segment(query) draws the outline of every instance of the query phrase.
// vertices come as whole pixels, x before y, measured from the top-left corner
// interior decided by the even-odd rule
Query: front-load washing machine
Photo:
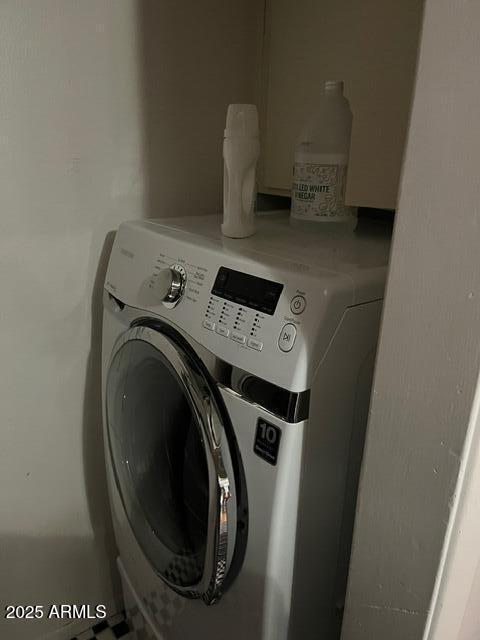
[[[358,479],[389,250],[387,235],[374,230],[345,234],[309,234],[289,228],[286,215],[260,217],[256,236],[238,241],[221,237],[219,216],[150,220],[122,224],[115,238],[105,283],[103,342],[103,396],[105,446],[112,511],[128,618],[138,640],[153,638],[165,640],[279,640],[338,639],[346,584]]]

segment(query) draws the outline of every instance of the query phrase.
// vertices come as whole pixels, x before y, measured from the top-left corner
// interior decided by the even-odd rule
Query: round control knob
[[[184,291],[186,279],[186,273],[184,269],[181,265],[174,265],[171,267],[162,269],[158,274],[156,278],[153,286],[155,297],[161,301],[166,307],[172,307],[176,305],[182,296]]]

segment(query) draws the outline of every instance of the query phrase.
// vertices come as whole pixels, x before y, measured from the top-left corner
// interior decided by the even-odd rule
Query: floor
[[[124,612],[122,612],[113,616],[107,620],[98,622],[91,628],[84,631],[71,639],[74,640],[114,640],[121,638],[124,640],[130,640],[131,636],[129,627],[126,621]]]

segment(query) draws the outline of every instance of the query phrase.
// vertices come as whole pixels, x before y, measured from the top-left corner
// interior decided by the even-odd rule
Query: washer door
[[[109,447],[115,479],[130,525],[139,544],[154,570],[171,588],[187,597],[201,597],[208,605],[220,598],[229,566],[238,565],[238,559],[232,562],[234,548],[243,536],[237,536],[237,493],[235,464],[241,464],[237,446],[220,396],[207,371],[179,334],[161,323],[155,326],[136,326],[125,333],[117,343],[110,364],[106,387],[106,410]]]

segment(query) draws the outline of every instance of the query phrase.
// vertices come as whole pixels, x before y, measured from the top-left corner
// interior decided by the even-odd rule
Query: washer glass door
[[[142,326],[130,330],[121,340],[112,358],[107,379],[106,407],[110,452],[116,482],[129,522],[139,544],[155,571],[175,590],[189,597],[202,597],[209,603],[218,598],[225,575],[227,562],[228,527],[232,525],[232,510],[226,508],[235,481],[225,470],[226,439],[223,432],[222,419],[216,400],[202,371],[188,353],[168,337],[148,327]]]

